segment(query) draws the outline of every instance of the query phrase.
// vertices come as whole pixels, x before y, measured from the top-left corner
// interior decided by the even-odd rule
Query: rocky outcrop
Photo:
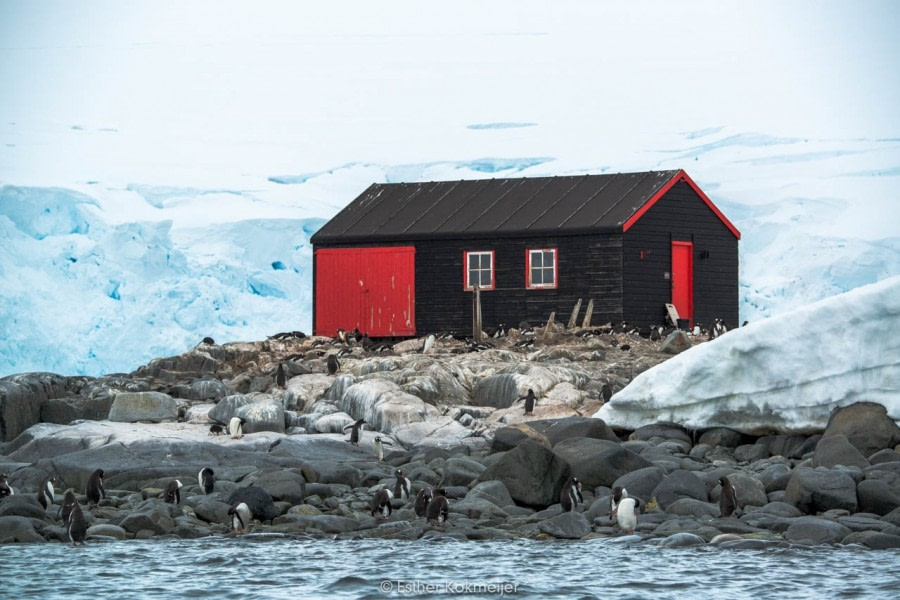
[[[138,392],[134,393],[126,392],[115,395],[109,414],[109,421],[131,423],[142,421],[155,422],[175,421],[177,417],[177,403],[173,398],[166,394],[158,392]]]

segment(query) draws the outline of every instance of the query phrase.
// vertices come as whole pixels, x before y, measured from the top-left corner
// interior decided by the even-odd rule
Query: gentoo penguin
[[[204,337],[202,341],[203,344],[208,345],[215,345],[215,340],[211,337]]]
[[[433,490],[433,498],[427,505],[425,514],[426,518],[429,522],[434,522],[439,525],[448,522],[449,504],[445,494],[445,489],[438,488]]]
[[[229,423],[229,432],[233,440],[242,438],[243,434],[242,428],[246,421],[244,418],[237,417],[232,417]]]
[[[86,494],[89,506],[94,505],[98,505],[101,499],[106,497],[105,490],[103,484],[104,471],[101,469],[96,469],[89,478],[86,489]]]
[[[566,482],[563,487],[560,494],[560,502],[564,512],[570,512],[575,510],[575,506],[579,503],[583,503],[584,501],[581,491],[582,485],[577,477],[570,477]]]
[[[46,511],[53,503],[55,495],[54,488],[55,478],[51,476],[43,480],[40,485],[37,496],[37,500]]]
[[[277,369],[275,377],[276,386],[281,389],[285,389],[286,379],[284,368],[282,363],[279,363]]]
[[[231,519],[232,527],[237,535],[244,533],[249,530],[249,525],[252,518],[252,513],[249,507],[246,503],[242,502],[234,506],[231,506],[228,510],[228,515]]]
[[[65,494],[62,503],[58,512],[57,518],[62,520],[64,524],[68,523],[70,513],[77,503],[76,497],[73,491],[70,488]]]
[[[431,349],[434,345],[435,341],[435,336],[432,334],[428,335],[423,342],[422,351],[423,354],[428,354]]]
[[[386,488],[382,488],[374,494],[371,504],[371,514],[373,517],[386,519],[391,515],[392,511],[391,502],[394,496],[392,492]]]
[[[212,424],[209,428],[208,436],[216,436],[221,435],[225,432],[221,424]]]
[[[348,428],[352,428],[349,442],[359,447],[359,431],[362,426],[366,424],[365,419],[358,419],[357,421],[350,425],[345,426],[342,431],[346,431]]]
[[[378,460],[382,462],[384,455],[384,445],[392,445],[389,441],[384,440],[380,437],[375,437],[373,447],[374,445],[374,453]]]
[[[176,504],[180,504],[180,488],[183,487],[182,483],[178,480],[171,480],[166,487],[163,495],[165,503]]]
[[[652,327],[650,333],[650,340],[653,341],[660,341],[661,339],[661,334],[660,329],[662,328],[656,327]]]
[[[611,387],[608,383],[604,383],[601,389],[601,396],[603,399],[604,403],[608,403],[612,395],[612,391]]]
[[[198,473],[198,482],[205,495],[208,495],[212,493],[214,489],[215,478],[213,468],[205,467]]]
[[[398,469],[395,473],[396,477],[396,481],[393,493],[394,497],[401,500],[408,500],[412,491],[410,478],[405,477],[402,470]]]
[[[335,375],[338,370],[340,370],[340,362],[335,354],[329,354],[326,361],[327,365],[327,370],[329,375]]]
[[[636,499],[628,497],[623,497],[611,515],[615,517],[620,528],[628,534],[633,534],[637,521],[637,503]]]
[[[610,515],[614,516],[616,507],[622,498],[628,497],[628,491],[623,487],[619,486],[615,486],[612,490],[610,498]]]
[[[78,503],[76,501],[68,517],[66,524],[67,531],[73,546],[84,543],[86,536],[87,528],[83,512]]]
[[[415,499],[413,505],[415,513],[419,517],[425,517],[427,507],[433,498],[433,493],[430,487],[425,487],[420,490]]]
[[[731,516],[737,507],[737,497],[735,489],[727,477],[723,476],[718,479],[721,486],[721,491],[719,501],[720,510],[722,518]]]
[[[535,395],[533,389],[529,388],[527,393],[525,397],[521,397],[517,400],[525,400],[525,410],[524,414],[528,415],[532,414],[535,404]]]
[[[0,498],[9,496],[14,495],[13,489],[9,486],[8,481],[8,475],[4,473],[0,475]]]

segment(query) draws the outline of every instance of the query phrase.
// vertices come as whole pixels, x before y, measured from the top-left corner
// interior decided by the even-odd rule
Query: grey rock
[[[154,535],[159,535],[169,533],[175,529],[176,525],[175,520],[169,512],[168,505],[156,500],[151,500],[139,507],[134,511],[125,516],[119,524],[121,528],[130,533],[135,534],[140,531],[145,530],[152,531]]]
[[[666,507],[665,512],[672,515],[696,517],[718,517],[720,513],[718,505],[691,498],[680,498]]]
[[[793,472],[788,485],[785,491],[786,501],[796,506],[802,511],[808,514],[813,514],[837,508],[844,509],[855,513],[858,505],[855,482],[849,475],[841,471],[820,469],[812,469],[808,467],[796,467]]]
[[[664,353],[675,355],[691,348],[693,346],[689,336],[684,331],[676,330],[669,334],[662,343],[659,350]]]
[[[11,516],[0,516],[0,543],[25,543],[41,542],[45,539],[36,532],[32,523],[31,519],[23,516]]]
[[[573,438],[584,438],[603,439],[615,442],[621,441],[616,435],[606,424],[602,419],[590,417],[573,416],[564,418],[533,421],[529,421],[528,425],[537,432],[545,435],[552,447],[562,441]]]
[[[158,422],[173,421],[177,420],[177,401],[167,394],[156,392],[125,392],[116,394],[109,412],[109,421],[131,423],[141,421]]]
[[[543,521],[538,525],[541,531],[556,538],[563,539],[579,539],[591,532],[591,526],[587,519],[581,514],[576,512],[565,512]]]
[[[697,546],[706,544],[706,541],[701,537],[692,533],[683,532],[679,533],[676,533],[661,540],[657,546],[671,548]]]
[[[887,414],[887,410],[883,405],[871,402],[859,402],[849,406],[836,408],[831,413],[823,436],[823,440],[832,436],[843,435],[864,457],[882,449],[891,448],[900,443],[900,428]]]
[[[485,499],[467,496],[466,498],[450,504],[449,509],[452,512],[462,514],[470,518],[477,519],[485,515],[489,515],[504,518],[508,516],[499,506]]]
[[[666,475],[662,468],[655,466],[650,466],[627,473],[615,480],[610,487],[611,488],[618,486],[622,487],[628,491],[630,496],[646,500],[652,497],[653,492]]]
[[[872,531],[866,531],[862,532],[854,532],[845,537],[841,542],[843,544],[861,544],[875,550],[895,549],[900,548],[900,535],[893,535]]]
[[[706,431],[699,437],[699,443],[703,444],[707,444],[713,448],[719,446],[730,448],[735,448],[740,445],[743,439],[743,435],[736,431],[722,427],[717,427]]]
[[[204,496],[194,507],[194,512],[199,519],[208,523],[216,523],[229,524],[230,520],[228,513],[230,506],[226,501],[208,496]]]
[[[34,494],[17,493],[0,500],[0,516],[16,516],[39,519],[45,519],[46,515],[44,509],[38,504]]]
[[[626,473],[653,466],[649,461],[611,441],[588,438],[573,438],[559,443],[552,449],[555,455],[570,465],[572,475],[578,477],[586,488],[591,488],[602,485],[609,486]]]
[[[244,480],[248,484],[252,484],[261,488],[272,497],[273,501],[286,501],[293,505],[302,504],[305,499],[305,491],[306,481],[302,475],[288,470],[273,470],[275,471],[258,472]]]
[[[208,414],[209,418],[220,423],[227,425],[236,414],[238,409],[243,406],[250,404],[252,400],[251,396],[244,394],[236,394],[223,397]]]
[[[784,533],[785,539],[794,542],[802,542],[807,541],[816,544],[838,544],[851,533],[849,528],[834,521],[811,516],[796,518]]]
[[[705,502],[709,499],[705,484],[697,475],[690,471],[682,470],[677,470],[666,476],[653,491],[652,496],[656,498],[661,508],[665,510],[668,506],[681,498],[691,498]]]
[[[692,443],[691,435],[682,427],[676,424],[658,423],[643,426],[637,429],[629,436],[629,440],[648,441],[654,438],[661,438],[664,440],[675,440],[685,442],[690,446]]]
[[[869,455],[868,460],[871,465],[890,462],[900,462],[900,453],[893,449],[887,448],[874,453],[875,454]]]
[[[803,514],[799,509],[792,505],[784,502],[770,502],[754,511],[757,514],[762,513],[784,518],[792,518],[799,517]]]
[[[118,540],[125,540],[127,537],[127,533],[125,529],[119,526],[108,524],[95,524],[87,529],[87,537],[98,536],[102,536],[114,538]]]
[[[254,519],[261,521],[271,521],[278,516],[272,497],[261,488],[256,486],[249,486],[236,489],[232,492],[228,498],[227,503],[232,506],[242,502],[247,504],[251,511]]]
[[[765,449],[766,456],[781,456],[789,458],[795,457],[799,451],[803,448],[809,437],[801,434],[777,434],[779,435],[762,436],[755,443]]]
[[[455,457],[447,460],[444,465],[442,478],[440,482],[440,487],[455,486],[466,486],[477,479],[486,469],[484,465],[474,460]]]
[[[222,382],[216,379],[201,379],[190,384],[188,398],[195,401],[206,401],[210,400],[217,402],[226,396],[228,392],[227,386]]]
[[[546,436],[538,432],[525,423],[520,423],[498,429],[495,433],[492,442],[491,449],[493,453],[502,452],[513,449],[527,438],[549,448],[553,447]]]
[[[739,508],[743,508],[747,506],[762,506],[768,503],[766,492],[762,482],[751,476],[741,472],[736,472],[728,475],[729,480],[735,489],[737,497],[737,504]],[[721,485],[716,485],[710,493],[710,499],[718,503],[721,490]]]
[[[236,409],[235,416],[243,418],[247,421],[243,426],[243,433],[253,433],[265,431],[284,433],[285,429],[285,418],[283,405],[269,396],[262,395],[254,399],[253,402]]]
[[[486,500],[501,508],[515,504],[505,485],[500,481],[483,481],[474,486],[469,492],[466,497]]]
[[[846,436],[839,434],[828,436],[823,436],[816,448],[812,466],[831,468],[839,465],[863,468],[869,466],[869,462],[863,456],[856,447],[851,444]]]
[[[513,449],[505,453],[502,458],[484,471],[479,478],[480,481],[498,480],[504,484],[513,499],[518,503],[533,507],[545,507],[557,502],[562,486],[569,474],[568,463],[537,442],[526,440]]]
[[[859,503],[859,509],[861,512],[872,513],[879,515],[886,515],[899,506],[900,506],[900,482],[896,485],[890,485],[886,480],[871,479],[867,479],[857,484],[857,495]]]
[[[41,406],[41,421],[47,423],[66,424],[78,420],[103,420],[108,418],[113,401],[113,396],[108,394],[96,398],[90,397],[74,396],[55,399],[49,399]]]

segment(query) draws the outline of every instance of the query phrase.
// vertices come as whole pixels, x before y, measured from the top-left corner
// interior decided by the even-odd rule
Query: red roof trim
[[[708,197],[687,174],[684,170],[680,170],[677,174],[657,191],[639,210],[624,223],[622,232],[626,232],[658,201],[677,183],[681,181],[686,182],[732,233],[737,239],[741,239],[741,234],[737,229],[714,204]]]

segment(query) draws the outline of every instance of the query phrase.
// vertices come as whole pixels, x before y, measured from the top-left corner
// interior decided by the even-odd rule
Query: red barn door
[[[415,248],[411,246],[397,247],[322,249],[316,251],[315,313],[314,334],[334,337],[338,328],[349,330],[356,328],[372,337],[415,336]]]
[[[688,319],[693,327],[693,246],[691,242],[672,241],[672,303],[675,307],[680,319]]]

